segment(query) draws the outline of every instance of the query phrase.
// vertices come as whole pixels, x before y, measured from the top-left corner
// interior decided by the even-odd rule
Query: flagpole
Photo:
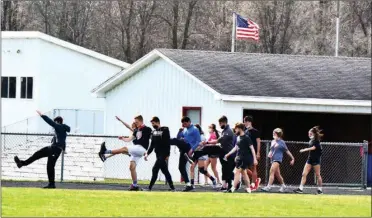
[[[232,33],[232,39],[231,48],[231,52],[235,52],[235,47],[236,31],[236,15],[234,11],[233,14],[233,18]]]
[[[339,40],[339,23],[340,7],[340,1],[338,0],[337,3],[337,8],[336,23],[336,36],[335,51],[335,56],[338,57]]]

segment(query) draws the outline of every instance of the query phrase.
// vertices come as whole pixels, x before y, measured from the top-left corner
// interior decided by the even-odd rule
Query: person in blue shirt
[[[279,192],[285,192],[286,187],[282,175],[281,177],[280,169],[280,165],[282,162],[283,158],[283,154],[285,153],[291,158],[290,165],[294,166],[293,165],[295,160],[292,154],[288,149],[286,144],[282,138],[283,137],[283,133],[282,129],[278,128],[276,128],[273,132],[273,136],[274,140],[272,140],[269,153],[268,156],[271,160],[271,165],[270,172],[269,181],[266,187],[262,188],[261,190],[265,192],[269,192],[274,181],[275,176],[281,185]]]
[[[184,190],[185,192],[193,190],[193,186],[191,185],[186,169],[186,165],[188,161],[191,165],[193,162],[190,158],[193,154],[195,150],[199,145],[201,141],[200,137],[200,133],[198,129],[191,123],[191,119],[189,117],[185,116],[180,120],[184,129],[183,130],[182,135],[180,134],[179,133],[178,137],[171,140],[171,144],[177,146],[180,152],[179,161],[179,170],[181,175],[183,179],[186,184],[186,186]]]

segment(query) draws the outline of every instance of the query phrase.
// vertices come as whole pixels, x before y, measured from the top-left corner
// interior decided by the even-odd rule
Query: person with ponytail
[[[273,132],[273,136],[274,140],[272,140],[269,153],[268,156],[271,160],[271,165],[270,172],[269,181],[266,187],[262,188],[261,190],[265,192],[269,192],[271,189],[275,176],[281,185],[279,192],[285,192],[286,186],[280,172],[280,166],[282,162],[283,158],[283,154],[285,153],[291,158],[290,165],[293,166],[295,160],[293,156],[289,150],[288,149],[286,144],[283,140],[283,133],[282,129],[278,128],[276,128]]]
[[[210,164],[215,177],[217,180],[217,182],[218,186],[222,186],[217,169],[217,160],[219,157],[219,155],[217,155],[209,154],[205,164],[205,165],[208,170],[209,164]],[[209,127],[209,137],[208,141],[217,140],[220,136],[219,132],[217,131],[216,126],[215,124],[211,124]]]
[[[320,143],[320,141],[323,136],[318,126],[315,126],[309,130],[308,135],[310,139],[308,148],[302,149],[301,148],[300,153],[307,152],[309,152],[309,155],[303,170],[301,182],[299,188],[293,191],[296,193],[303,193],[303,186],[305,185],[308,173],[310,172],[313,167],[314,170],[317,178],[318,186],[317,194],[323,194],[322,187],[322,178],[320,174],[320,170],[322,151],[322,147]]]

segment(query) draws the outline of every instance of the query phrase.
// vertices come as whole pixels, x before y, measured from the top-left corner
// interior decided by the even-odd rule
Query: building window
[[[1,98],[16,98],[16,77],[1,77]]]
[[[33,95],[33,78],[31,77],[22,77],[21,80],[21,98],[32,99]]]
[[[193,124],[197,124],[202,125],[201,123],[202,117],[201,111],[201,107],[182,107],[182,116],[188,116]]]

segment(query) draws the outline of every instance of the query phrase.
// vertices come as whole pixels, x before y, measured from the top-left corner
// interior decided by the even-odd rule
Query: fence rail
[[[109,179],[130,179],[129,162],[129,157],[125,155],[117,155],[102,163],[97,154],[100,148],[100,145],[104,140],[108,149],[119,148],[130,144],[117,139],[117,136],[107,135],[92,135],[72,134],[67,137],[66,152],[62,154],[56,166],[56,178],[60,178],[63,181],[93,181]],[[337,142],[322,142],[323,149],[321,171],[324,185],[341,186],[357,186],[366,188],[367,184],[367,168],[368,142],[357,143]],[[49,144],[53,135],[46,133],[11,133],[7,132],[1,134],[2,146],[3,151],[2,156],[2,175],[3,179],[21,179],[34,180],[47,179],[45,168],[46,160],[40,160],[24,168],[18,169],[15,164],[13,159],[16,154],[22,159],[26,159],[36,151]],[[295,158],[295,163],[293,167],[289,165],[290,160],[288,156],[284,155],[283,163],[280,166],[282,175],[287,185],[298,185],[301,179],[303,168],[308,156],[308,153],[300,153],[299,150],[308,147],[308,142],[286,141],[287,146]],[[258,176],[262,178],[262,183],[267,183],[268,181],[271,164],[267,156],[270,146],[270,140],[262,140],[260,158],[258,166]],[[155,161],[155,154],[151,154],[148,161],[141,160],[137,165],[138,180],[150,180],[152,173],[152,167]],[[172,177],[175,182],[179,182],[180,174],[178,168],[179,151],[176,147],[172,145],[171,154],[168,163]],[[309,173],[307,180],[307,185],[316,185],[316,179],[314,173]],[[203,176],[199,173],[199,178],[195,179],[200,183],[204,182]],[[159,180],[164,181],[164,176],[159,172]],[[219,162],[217,168],[221,177],[221,168]],[[213,175],[211,169],[207,170]]]
[[[66,122],[71,128],[71,132],[78,134],[103,134],[104,118],[104,112],[100,110],[94,110],[72,109],[53,109],[53,110],[43,113],[51,118],[58,116],[62,116],[65,124]],[[12,124],[7,125],[2,127],[2,132],[6,132],[10,133],[15,132],[33,133],[46,132],[52,132],[53,130],[50,126],[46,125],[44,121],[38,116],[33,116],[17,122]]]

